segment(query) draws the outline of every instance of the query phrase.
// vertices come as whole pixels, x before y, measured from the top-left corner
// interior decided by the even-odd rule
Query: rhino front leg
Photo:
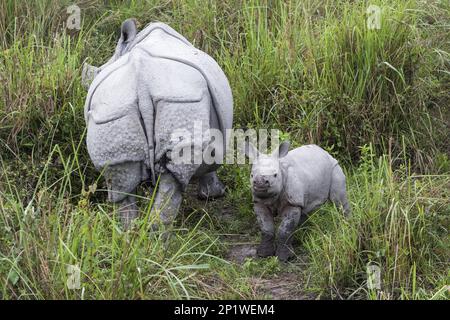
[[[292,242],[293,238],[292,236],[300,220],[301,212],[301,208],[291,206],[287,206],[282,213],[282,220],[278,229],[276,254],[280,261],[286,261],[293,256],[293,251]]]
[[[136,200],[134,196],[129,195],[119,202],[118,201],[119,209],[119,218],[123,226],[124,230],[128,230],[131,226],[133,221],[138,217],[139,213],[138,207],[136,203]]]
[[[219,179],[216,172],[214,171],[205,174],[199,178],[198,197],[201,199],[213,198],[222,197],[225,193],[225,188],[223,184]]]
[[[160,220],[165,226],[170,225],[175,219],[182,201],[182,193],[181,186],[178,181],[174,178],[172,174],[168,173],[163,173],[160,177],[158,186],[158,190],[153,204],[153,210],[154,214],[159,214]]]
[[[257,219],[261,232],[261,242],[257,248],[257,252],[258,256],[263,257],[273,256],[275,252],[275,243],[274,245],[275,232],[273,215],[270,209],[266,206],[261,204],[255,203],[254,208]]]

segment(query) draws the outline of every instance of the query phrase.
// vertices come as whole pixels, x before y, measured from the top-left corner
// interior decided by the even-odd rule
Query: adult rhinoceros
[[[193,134],[195,123],[202,123],[201,129],[204,133],[209,129],[218,129],[225,134],[225,130],[232,127],[233,109],[232,94],[227,78],[219,66],[210,56],[194,47],[181,35],[164,23],[152,23],[138,33],[134,20],[128,19],[122,24],[121,33],[114,56],[104,65],[94,69],[95,76],[89,88],[85,105],[85,118],[87,125],[87,147],[91,159],[98,170],[104,170],[108,188],[108,200],[119,204],[119,214],[124,227],[128,228],[132,220],[139,215],[134,195],[137,187],[142,181],[151,180],[154,186],[158,181],[158,188],[153,207],[153,212],[160,212],[160,219],[165,224],[170,224],[175,217],[181,203],[183,190],[192,178],[199,178],[198,196],[202,198],[223,196],[225,188],[216,175],[217,163],[180,163],[172,161],[172,153],[176,144],[171,135],[177,130],[182,129]],[[211,140],[206,134],[201,140],[191,139],[193,148],[200,146],[201,150],[205,150]],[[222,152],[226,147],[225,137]]]

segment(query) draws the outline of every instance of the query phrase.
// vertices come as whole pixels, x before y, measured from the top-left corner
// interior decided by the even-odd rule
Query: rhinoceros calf
[[[301,219],[310,212],[317,208],[328,200],[343,208],[346,215],[350,212],[346,191],[346,178],[337,161],[323,149],[316,145],[306,145],[288,152],[290,142],[284,142],[270,155],[260,153],[252,144],[247,143],[245,149],[246,154],[253,162],[250,181],[253,195],[254,209],[261,232],[261,242],[257,249],[257,255],[264,257],[276,254],[280,260],[285,261],[292,256],[292,235]],[[276,238],[275,236],[274,215],[281,214],[281,221]]]
[[[159,184],[152,211],[160,215],[161,221],[167,225],[173,221],[181,203],[183,190],[192,178],[199,178],[199,198],[223,196],[224,188],[215,172],[220,162],[186,162],[174,161],[172,151],[176,150],[179,141],[173,138],[173,133],[181,131],[195,137],[191,140],[184,140],[194,150],[209,150],[210,135],[204,134],[210,129],[220,130],[225,137],[225,130],[232,128],[233,108],[232,94],[227,78],[219,66],[210,56],[194,47],[181,35],[164,23],[152,23],[138,33],[134,20],[128,19],[122,25],[120,38],[113,56],[107,63],[98,68],[85,66],[83,73],[83,82],[87,83],[89,76],[93,77],[85,102],[85,117],[87,125],[87,147],[91,159],[98,170],[104,170],[107,180],[109,200],[119,204],[120,217],[126,229],[138,214],[134,193],[139,183],[148,179],[155,185],[159,175]],[[200,123],[201,136],[198,140],[194,132]],[[221,151],[226,152],[226,138]]]

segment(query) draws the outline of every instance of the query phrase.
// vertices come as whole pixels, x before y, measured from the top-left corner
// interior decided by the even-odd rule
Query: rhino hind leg
[[[205,174],[199,178],[198,195],[200,199],[216,198],[221,197],[225,194],[225,187],[218,177],[216,172],[214,171]]]
[[[179,209],[182,202],[182,189],[180,184],[172,174],[168,173],[164,173],[160,175],[157,193],[154,201],[152,210],[153,214],[159,214],[160,221],[166,226],[170,225],[175,219],[177,215]]]
[[[348,202],[346,188],[346,178],[341,167],[338,164],[333,170],[330,191],[330,199],[337,207],[342,208],[346,217],[349,217],[351,213],[351,210]]]
[[[118,205],[119,209],[119,218],[125,230],[129,229],[131,227],[132,221],[138,217],[139,213],[138,207],[136,203],[135,193],[137,187],[142,180],[143,174],[142,163],[138,162],[125,162],[123,163],[109,166],[105,171],[105,175],[108,191],[108,200]]]
[[[138,217],[139,213],[138,207],[134,196],[128,195],[130,196],[126,196],[123,200],[118,203],[119,205],[119,218],[121,222],[124,229],[125,230],[129,230],[134,220]]]

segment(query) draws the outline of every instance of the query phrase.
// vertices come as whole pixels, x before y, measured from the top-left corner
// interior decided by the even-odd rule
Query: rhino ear
[[[133,18],[131,18],[126,20],[122,23],[121,30],[121,38],[125,43],[129,43],[135,39],[137,33],[136,20]]]
[[[121,55],[129,43],[130,43],[135,39],[137,32],[136,20],[133,18],[131,18],[126,20],[122,23],[121,30],[121,35],[117,45],[116,52],[120,55]]]
[[[274,156],[278,158],[282,158],[288,154],[290,143],[287,139],[286,141],[282,142],[278,148],[273,151],[272,156]]]
[[[259,154],[259,152],[254,146],[251,142],[247,141],[245,141],[244,146],[244,152],[246,156],[252,160],[258,158]]]

